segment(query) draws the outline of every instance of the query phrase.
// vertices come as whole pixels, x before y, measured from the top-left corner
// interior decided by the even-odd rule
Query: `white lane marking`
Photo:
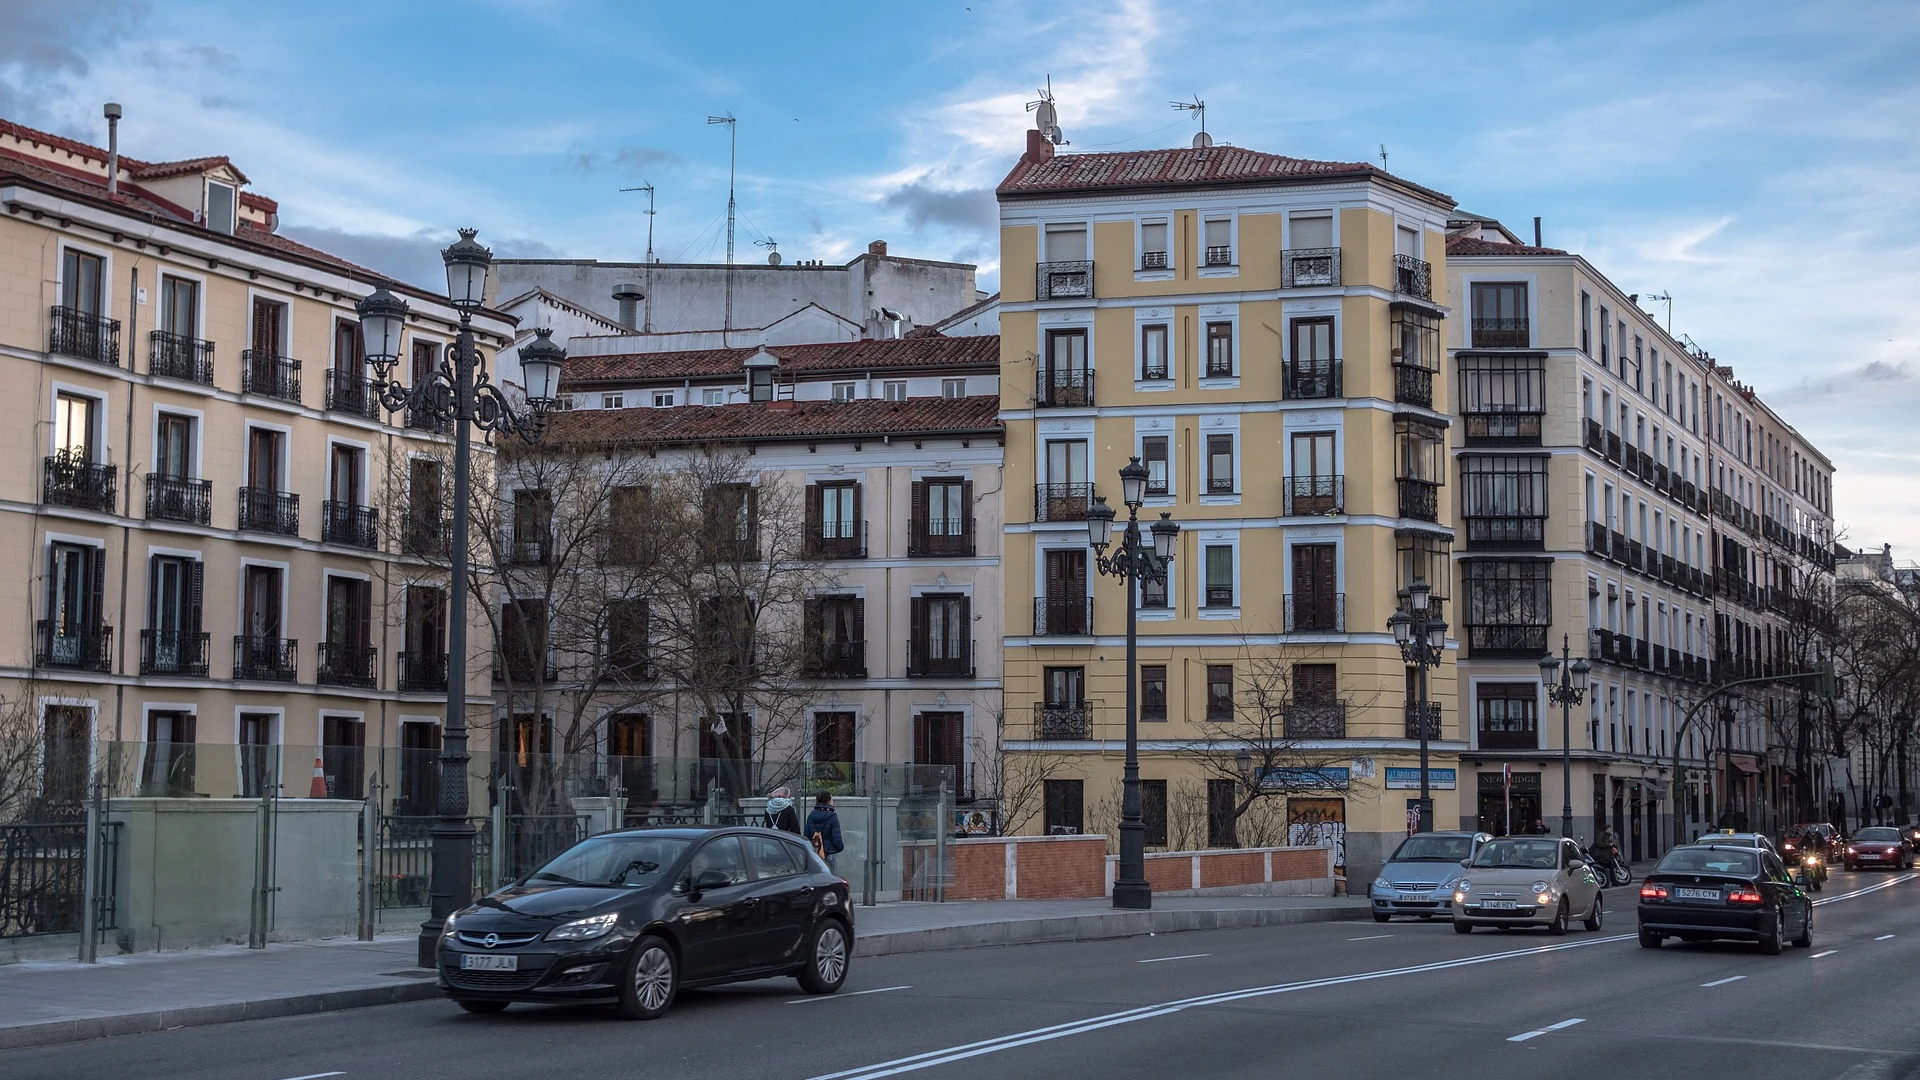
[[[1208,953],[1203,953],[1199,954],[1186,954],[1182,955],[1138,960],[1137,963],[1145,964],[1197,958],[1204,958],[1212,955]]]
[[[1897,935],[1891,934],[1882,935],[1875,938],[1872,940],[1879,941],[1885,941],[1893,938]]]
[[[820,1002],[910,989],[910,984],[890,987],[871,989],[840,994],[814,996],[787,1001],[788,1005]]]
[[[1461,958],[1419,965],[1230,991],[1166,1002],[925,1052],[875,1064],[816,1076],[810,1080],[876,1080],[1023,1046],[1204,1007],[1291,992],[1354,984],[1387,978],[1467,967],[1505,960],[1636,939],[1636,934],[1624,934]]]
[[[1347,941],[1366,941],[1386,939],[1395,936],[1391,934],[1374,935],[1348,938]]]
[[[342,1076],[346,1074],[342,1071],[332,1071],[328,1072],[317,1073],[296,1077],[286,1078],[286,1080],[323,1080],[323,1078]]]
[[[1703,988],[1717,987],[1747,978],[1745,975],[1737,975],[1706,983],[1699,985]]]
[[[1813,906],[1820,906],[1876,892],[1914,879],[1920,875],[1912,874],[1906,874],[1901,876],[1889,879],[1875,885],[1834,896],[1813,901]]]
[[[1818,953],[1812,954],[1811,959],[1815,959],[1833,955],[1839,950],[1830,949]]]
[[[1566,1020],[1508,1038],[1509,1042],[1523,1042],[1551,1032],[1564,1029],[1584,1022],[1584,1018],[1575,1018]]]

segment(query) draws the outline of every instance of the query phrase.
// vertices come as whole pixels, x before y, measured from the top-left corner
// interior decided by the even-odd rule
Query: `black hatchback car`
[[[652,1019],[665,1013],[682,987],[792,975],[808,993],[836,992],[847,976],[854,935],[848,888],[797,836],[758,828],[646,828],[602,833],[577,844],[535,872],[459,911],[447,920],[438,947],[439,985],[467,1012],[498,1012],[513,1002],[559,1003],[608,1002],[629,1019]]]
[[[1722,939],[1757,941],[1765,953],[1778,956],[1787,938],[1795,947],[1806,948],[1812,945],[1812,903],[1810,893],[1791,877],[1778,857],[1770,851],[1753,847],[1706,843],[1679,847],[1670,851],[1642,881],[1638,910],[1640,945],[1657,949],[1668,936],[1687,941]]]

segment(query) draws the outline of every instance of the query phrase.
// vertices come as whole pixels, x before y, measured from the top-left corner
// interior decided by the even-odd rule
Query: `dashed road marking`
[[[1833,955],[1839,950],[1830,949],[1814,954],[1809,958],[1815,959]]]
[[[1745,979],[1745,975],[1737,975],[1706,983],[1700,984],[1702,988],[1708,988],[1720,986]]]
[[[1192,954],[1144,959],[1135,962],[1145,964],[1208,957],[1212,954],[1206,953]]]
[[[1509,1042],[1523,1042],[1554,1031],[1565,1029],[1584,1022],[1584,1018],[1573,1018],[1555,1023],[1542,1028],[1507,1038]]]

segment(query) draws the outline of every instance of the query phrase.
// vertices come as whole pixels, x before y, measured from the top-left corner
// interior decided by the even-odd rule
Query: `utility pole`
[[[647,195],[648,206],[645,212],[648,219],[644,279],[644,311],[642,333],[651,333],[653,329],[651,322],[651,312],[653,299],[651,281],[651,269],[656,260],[654,241],[655,189],[649,182],[637,187],[621,188],[622,192],[643,192]]]
[[[723,347],[729,347],[728,335],[730,331],[733,315],[735,227],[736,218],[735,171],[737,156],[737,119],[729,113],[721,116],[708,115],[707,120],[708,125],[725,124],[729,129],[729,195],[727,207],[726,238],[725,311],[723,326]]]

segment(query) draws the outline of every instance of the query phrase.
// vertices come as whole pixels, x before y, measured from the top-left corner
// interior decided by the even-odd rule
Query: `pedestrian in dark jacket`
[[[813,842],[831,870],[834,866],[835,858],[844,848],[840,823],[828,793],[822,792],[816,795],[816,802],[806,821],[804,835]]]
[[[782,786],[774,789],[767,801],[763,823],[764,827],[801,835],[800,822],[789,788]]]

